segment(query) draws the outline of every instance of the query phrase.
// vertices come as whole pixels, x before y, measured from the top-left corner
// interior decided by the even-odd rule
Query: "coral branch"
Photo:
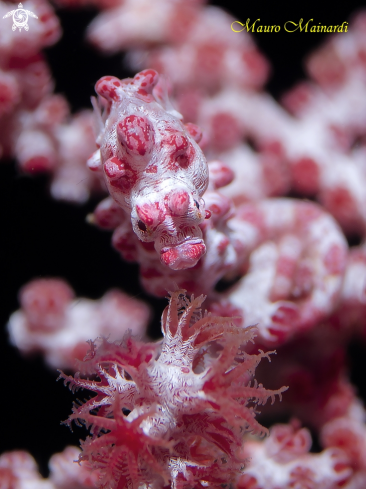
[[[171,484],[171,487],[200,487],[202,477],[214,487],[234,482],[241,472],[243,461],[238,455],[245,431],[252,431],[262,435],[268,431],[255,420],[254,407],[283,392],[286,388],[270,391],[255,383],[250,385],[255,368],[264,354],[250,355],[244,351],[245,344],[254,337],[255,329],[243,329],[232,325],[229,319],[202,314],[201,307],[204,297],[187,299],[182,289],[171,293],[170,302],[163,315],[162,324],[164,339],[158,344],[143,344],[130,337],[118,344],[103,340],[84,361],[87,373],[99,377],[99,382],[84,380],[77,375],[73,378],[61,375],[73,387],[82,387],[97,393],[97,397],[75,408],[67,423],[73,420],[90,425],[91,437],[82,445],[83,451],[79,461],[87,461],[102,474],[98,486],[105,488],[137,487],[143,484]],[[200,363],[195,362],[196,355],[200,356]]]

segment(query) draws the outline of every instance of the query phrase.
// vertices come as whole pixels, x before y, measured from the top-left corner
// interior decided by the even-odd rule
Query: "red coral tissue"
[[[97,340],[80,366],[80,372],[73,377],[60,374],[72,389],[85,388],[96,393],[90,400],[75,406],[67,423],[80,422],[89,427],[91,436],[82,444],[83,451],[79,460],[100,471],[99,487],[118,489],[129,487],[138,488],[144,483],[155,487],[189,488],[216,487],[236,481],[244,467],[244,459],[240,455],[244,434],[249,431],[262,435],[268,431],[255,420],[255,408],[283,392],[286,387],[271,391],[252,381],[255,368],[263,357],[268,357],[268,353],[248,354],[243,347],[255,337],[255,328],[243,329],[234,325],[232,318],[219,318],[200,311],[204,296],[187,299],[182,289],[171,293],[170,303],[162,315],[163,341],[156,343],[143,343],[129,336],[121,343],[111,343],[104,339]]]

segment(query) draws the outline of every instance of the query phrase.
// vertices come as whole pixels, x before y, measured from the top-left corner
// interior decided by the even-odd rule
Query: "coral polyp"
[[[248,354],[244,346],[255,337],[255,328],[241,328],[233,324],[233,318],[216,317],[201,311],[204,296],[186,298],[184,289],[171,293],[169,306],[165,310],[162,317],[163,340],[156,343],[144,343],[130,336],[125,337],[123,342],[113,343],[100,339],[91,344],[91,349],[80,366],[80,373],[73,377],[60,374],[71,389],[85,388],[97,394],[88,401],[75,406],[67,424],[82,422],[90,428],[90,437],[83,443],[80,461],[86,461],[101,472],[100,488],[138,487],[143,484],[162,487],[170,483],[172,488],[215,486],[236,481],[244,466],[244,460],[239,454],[245,433],[249,431],[261,435],[267,434],[267,430],[255,420],[256,406],[281,395],[286,387],[275,390],[267,390],[253,380],[255,368],[263,357],[269,358],[269,353]]]

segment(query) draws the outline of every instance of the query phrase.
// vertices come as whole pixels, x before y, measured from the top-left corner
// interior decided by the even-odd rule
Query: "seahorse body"
[[[142,242],[153,242],[163,264],[175,270],[193,267],[205,253],[205,246],[199,225],[206,217],[202,196],[208,186],[208,170],[205,158],[196,141],[200,139],[200,132],[197,127],[191,124],[184,125],[180,119],[180,114],[170,107],[163,80],[158,83],[159,75],[153,70],[145,70],[131,79],[120,80],[110,76],[101,78],[96,85],[102,116],[103,125],[97,140],[100,149],[89,161],[89,167],[93,170],[101,170],[111,196],[131,217],[133,230]]]

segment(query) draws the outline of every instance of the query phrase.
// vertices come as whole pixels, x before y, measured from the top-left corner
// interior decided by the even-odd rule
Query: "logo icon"
[[[33,12],[24,9],[22,3],[18,3],[18,9],[10,11],[5,15],[3,16],[3,20],[4,19],[11,16],[13,17],[13,21],[12,30],[15,31],[18,27],[20,32],[21,31],[23,27],[27,32],[29,30],[28,21],[28,16],[38,19],[37,14],[36,16]]]

